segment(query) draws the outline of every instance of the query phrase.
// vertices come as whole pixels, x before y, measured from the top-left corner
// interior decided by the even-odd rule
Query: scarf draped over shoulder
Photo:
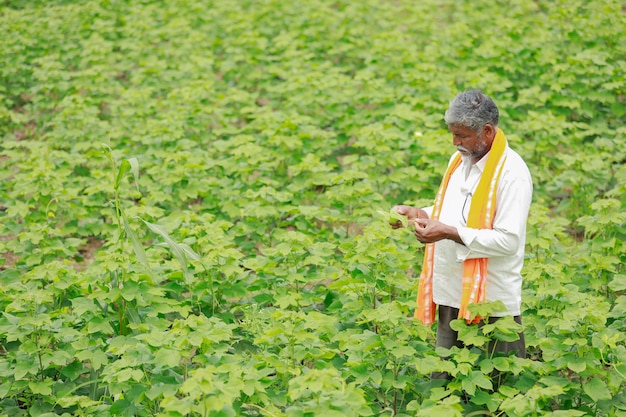
[[[507,139],[502,131],[498,129],[491,148],[479,182],[473,195],[467,220],[467,227],[478,229],[492,229],[495,210],[498,184],[506,158]],[[462,293],[458,319],[464,318],[467,323],[478,323],[482,317],[473,317],[469,311],[468,306],[485,300],[488,258],[467,259],[463,262]],[[432,287],[435,243],[426,244],[424,262],[419,281],[417,300],[417,307],[414,316],[423,323],[427,325],[434,323],[436,306],[433,301]],[[439,219],[447,187],[453,172],[458,168],[462,161],[461,155],[457,152],[445,173],[435,199],[431,218],[435,220]]]

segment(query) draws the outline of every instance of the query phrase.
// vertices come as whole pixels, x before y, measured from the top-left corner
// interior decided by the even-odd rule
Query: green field
[[[105,416],[213,417],[240,416],[296,417],[395,416],[626,416],[626,4],[619,0],[293,0],[0,0],[0,417]],[[510,321],[481,329],[465,326],[460,334],[472,349],[434,350],[434,331],[411,318],[424,249],[407,229],[393,230],[388,225],[393,204],[430,205],[454,145],[442,115],[457,92],[478,87],[494,98],[501,111],[500,126],[531,169],[535,188],[528,226],[523,309],[528,358],[498,357],[479,349],[491,339],[506,339],[517,331]],[[432,371],[449,371],[455,378],[445,386],[428,378]],[[502,373],[502,383],[494,385],[494,370]]]

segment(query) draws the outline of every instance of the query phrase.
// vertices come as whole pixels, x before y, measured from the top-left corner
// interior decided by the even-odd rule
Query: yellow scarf
[[[467,227],[478,229],[492,229],[495,210],[497,189],[499,180],[506,157],[505,152],[507,145],[507,139],[499,128],[495,137],[484,169],[471,202],[467,223]],[[462,296],[458,319],[464,318],[468,323],[477,323],[482,319],[478,317],[472,318],[467,308],[470,304],[484,301],[487,275],[488,258],[476,258],[463,261]],[[434,243],[426,245],[423,266],[419,281],[417,301],[417,307],[414,316],[428,326],[434,322],[436,306],[433,301],[432,290],[434,255]],[[458,152],[444,174],[439,190],[436,196],[431,218],[438,221],[447,187],[452,174],[461,163],[461,156]]]

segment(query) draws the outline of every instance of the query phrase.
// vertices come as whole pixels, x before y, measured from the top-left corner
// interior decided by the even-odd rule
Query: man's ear
[[[497,128],[492,125],[488,123],[483,128],[483,134],[486,139],[490,142],[492,142],[495,138],[497,132]]]

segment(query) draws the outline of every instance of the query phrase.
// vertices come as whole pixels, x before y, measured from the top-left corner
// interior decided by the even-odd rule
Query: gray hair
[[[482,130],[483,127],[487,124],[497,127],[499,116],[498,108],[491,98],[483,93],[479,90],[470,90],[459,94],[451,101],[448,109],[445,113],[444,120],[449,125],[457,125],[464,126],[478,133]]]

